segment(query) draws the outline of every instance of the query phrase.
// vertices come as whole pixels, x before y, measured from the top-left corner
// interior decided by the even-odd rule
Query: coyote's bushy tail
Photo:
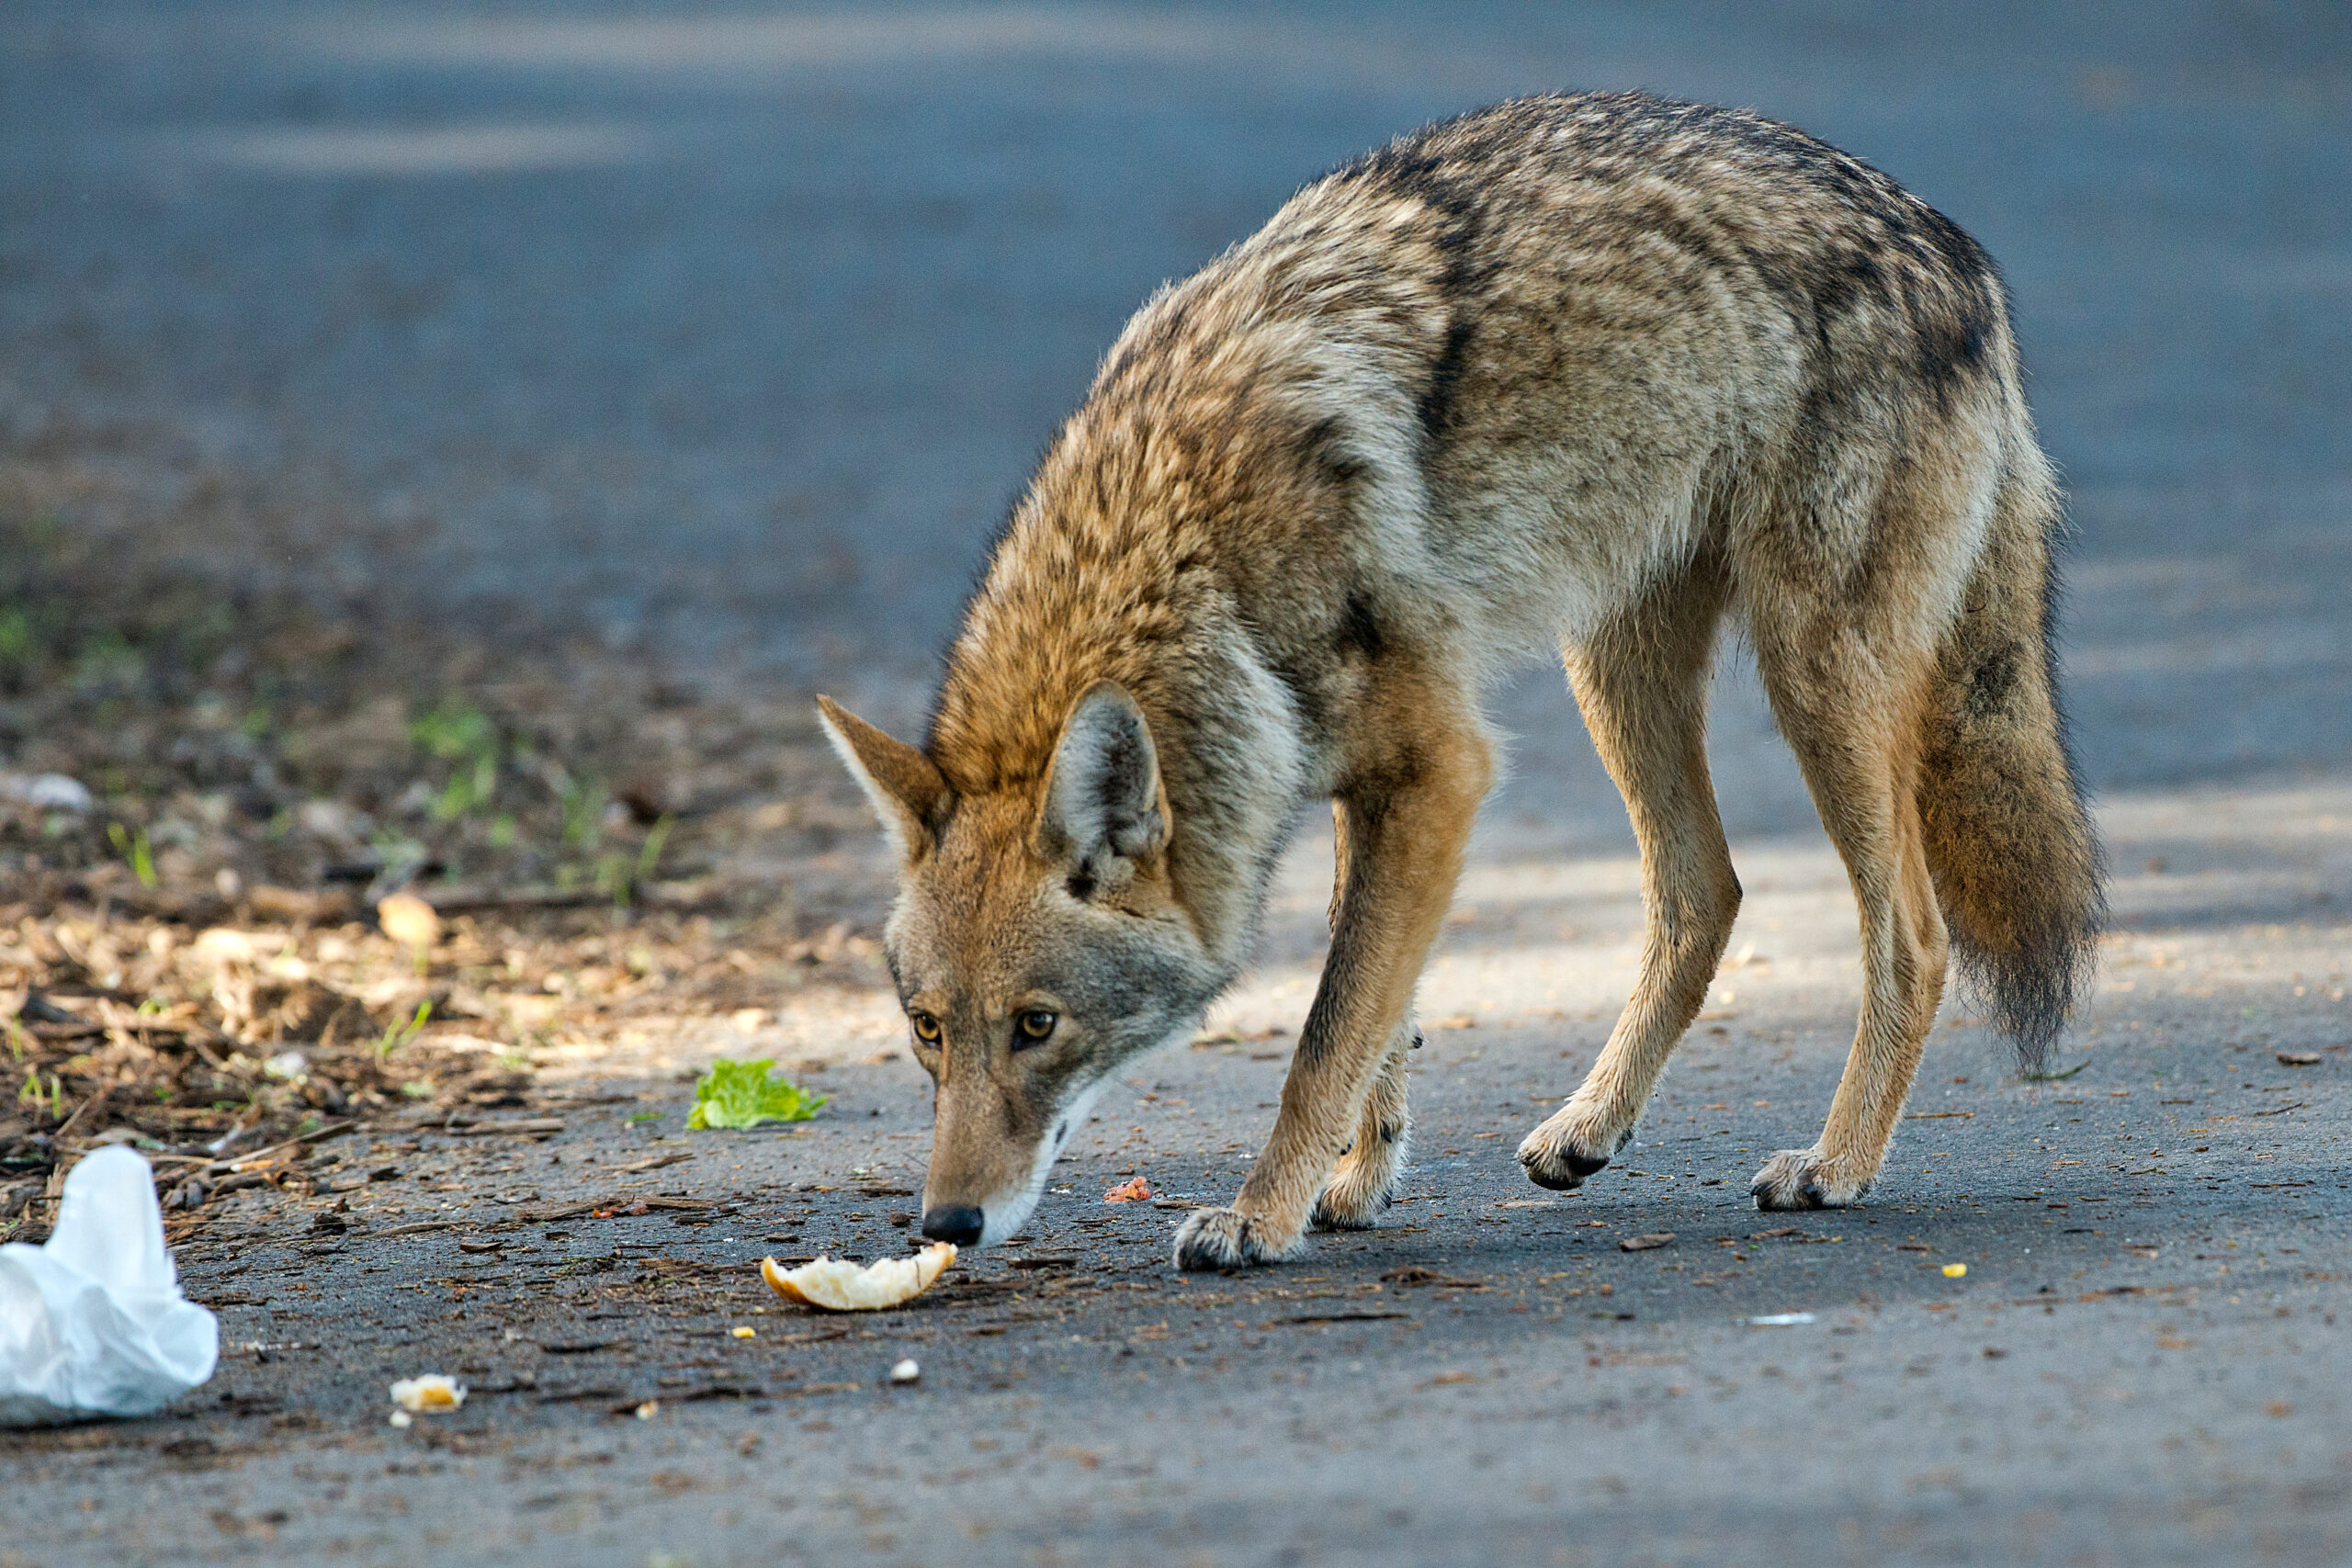
[[[2060,520],[2055,485],[2036,451],[2029,471],[2005,480],[1984,551],[1969,582],[1962,609],[1940,653],[1937,681],[1926,716],[1918,796],[1927,860],[1963,977],[1993,1023],[2013,1039],[2025,1070],[2037,1071],[2089,975],[2106,913],[2104,863],[2075,774],[2056,687],[2051,641],[2057,582],[2051,550]]]

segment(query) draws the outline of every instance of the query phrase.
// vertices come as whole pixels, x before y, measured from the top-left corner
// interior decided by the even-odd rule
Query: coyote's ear
[[[865,791],[881,820],[885,833],[907,861],[918,860],[932,848],[952,793],[943,775],[922,751],[897,740],[821,695],[816,698],[820,718],[835,751]]]
[[[1078,702],[1066,722],[1053,760],[1033,845],[1042,857],[1064,866],[1075,880],[1091,883],[1105,874],[1108,860],[1142,861],[1165,844],[1170,824],[1149,727],[1140,708],[1125,690],[1108,682],[1095,684]]]

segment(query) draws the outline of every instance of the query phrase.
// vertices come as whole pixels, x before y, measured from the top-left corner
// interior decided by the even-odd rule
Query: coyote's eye
[[[935,1045],[942,1040],[942,1028],[937,1019],[928,1013],[917,1010],[910,1012],[909,1016],[916,1037],[923,1043]]]
[[[1021,1013],[1017,1019],[1018,1035],[1014,1043],[1016,1049],[1044,1042],[1052,1034],[1057,1021],[1057,1016],[1052,1011],[1034,1008]]]

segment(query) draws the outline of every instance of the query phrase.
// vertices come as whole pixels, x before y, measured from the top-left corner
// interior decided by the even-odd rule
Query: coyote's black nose
[[[979,1208],[967,1204],[926,1209],[921,1224],[923,1235],[933,1240],[948,1242],[960,1246],[967,1246],[978,1242],[984,1227],[984,1215]]]

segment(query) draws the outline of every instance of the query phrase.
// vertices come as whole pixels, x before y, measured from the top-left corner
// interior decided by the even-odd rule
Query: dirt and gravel
[[[96,1144],[130,1140],[152,1159],[187,1290],[220,1314],[226,1354],[213,1382],[152,1419],[0,1436],[5,1568],[87,1563],[978,1562],[2324,1563],[2352,1556],[2352,644],[2347,276],[2352,37],[2333,6],[1078,8],[723,13],[585,3],[507,11],[23,2],[0,25],[0,1238],[44,1235],[62,1168]],[[1770,1151],[1811,1141],[1846,1056],[1858,984],[1851,898],[1736,652],[1718,688],[1712,754],[1747,899],[1717,989],[1626,1156],[1576,1195],[1528,1187],[1510,1151],[1591,1062],[1633,972],[1639,884],[1622,811],[1552,673],[1500,694],[1515,752],[1423,996],[1412,1177],[1389,1222],[1252,1275],[1179,1277],[1166,1257],[1183,1207],[1228,1196],[1264,1133],[1320,954],[1329,844],[1311,827],[1283,870],[1260,964],[1194,1042],[1130,1072],[1075,1141],[1033,1226],[894,1314],[823,1317],[776,1300],[757,1261],[910,1251],[930,1110],[875,949],[889,867],[808,712],[818,688],[907,733],[989,525],[1132,305],[1250,229],[1296,183],[1401,127],[1521,89],[1640,85],[1780,113],[1888,168],[1982,237],[2008,270],[2045,438],[2067,471],[2075,531],[2063,632],[2079,748],[2117,878],[2098,990],[2047,1082],[2023,1082],[1955,998],[1872,1201],[1846,1213],[1758,1217],[1744,1184]],[[690,1131],[694,1076],[715,1057],[770,1060],[828,1103],[794,1127]],[[437,1371],[469,1385],[463,1409],[392,1426],[391,1382]]]

